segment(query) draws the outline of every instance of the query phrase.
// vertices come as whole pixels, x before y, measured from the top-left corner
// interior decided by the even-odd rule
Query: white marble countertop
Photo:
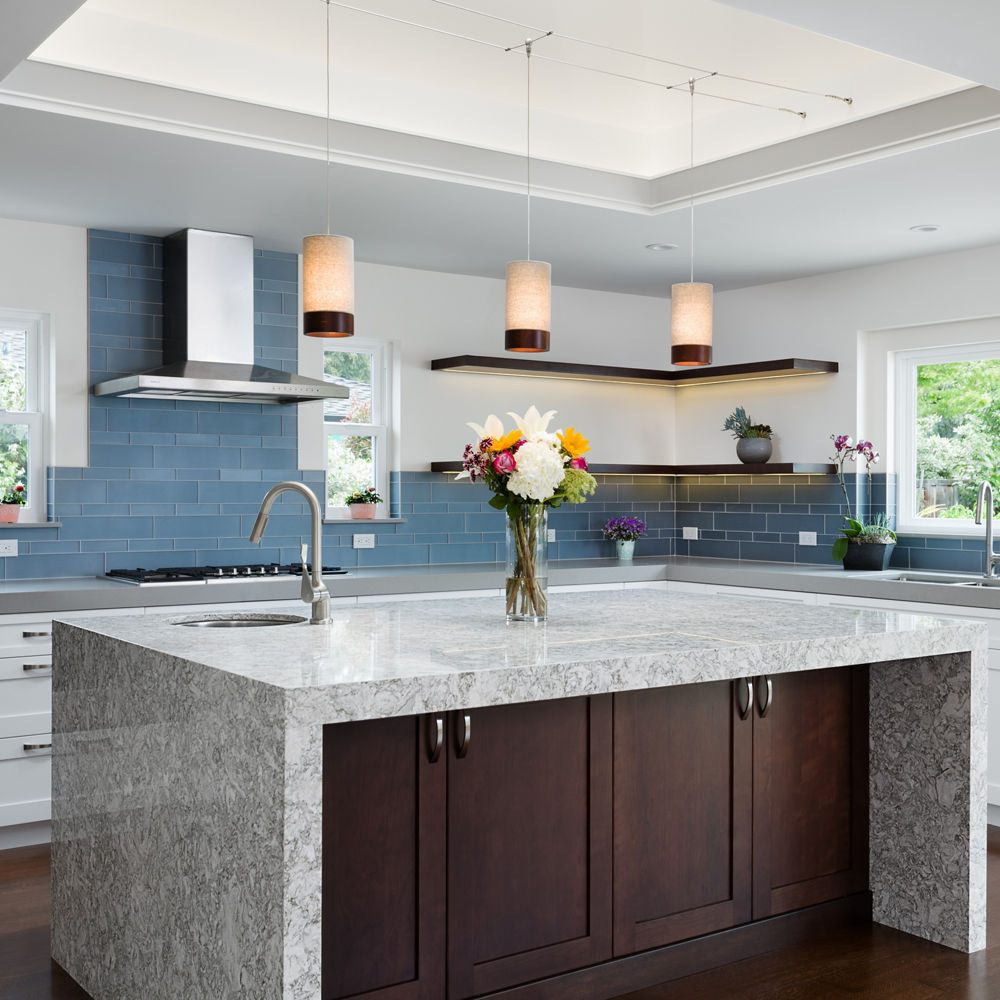
[[[667,592],[640,588],[622,591],[556,593],[550,596],[550,621],[537,626],[504,622],[502,598],[484,597],[333,607],[329,626],[297,624],[245,629],[210,629],[179,626],[186,615],[113,616],[73,621],[75,627],[129,644],[118,649],[149,669],[161,668],[164,656],[207,667],[243,681],[286,690],[290,714],[310,706],[327,722],[587,694],[948,653],[986,645],[985,625],[902,612],[883,612]]]

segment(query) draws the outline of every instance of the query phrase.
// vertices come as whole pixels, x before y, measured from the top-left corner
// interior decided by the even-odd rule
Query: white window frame
[[[25,330],[25,348],[26,410],[22,412],[0,410],[0,424],[26,425],[28,429],[27,500],[19,515],[19,523],[41,523],[47,521],[45,417],[47,409],[47,363],[48,359],[46,318],[43,314],[12,309],[0,309],[0,329]]]
[[[324,422],[323,454],[326,461],[330,436],[372,436],[375,449],[375,489],[385,500],[378,517],[389,516],[389,482],[392,372],[390,368],[392,354],[389,343],[361,338],[336,340],[323,344],[324,355],[334,352],[368,354],[371,358],[372,379],[371,383],[372,423]],[[324,484],[324,498],[325,516],[327,520],[350,519],[348,507],[328,505],[326,499],[328,493]]]
[[[1000,341],[949,346],[929,347],[894,352],[895,419],[894,423],[897,476],[897,510],[896,527],[897,533],[959,537],[979,537],[983,530],[970,522],[949,519],[917,518],[911,513],[914,509],[914,488],[916,477],[916,372],[919,365],[1000,358]]]

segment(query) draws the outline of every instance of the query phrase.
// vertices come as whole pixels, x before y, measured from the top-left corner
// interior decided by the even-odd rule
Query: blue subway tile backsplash
[[[263,547],[246,541],[258,506],[268,488],[281,479],[297,479],[322,492],[323,471],[297,469],[298,412],[294,407],[188,400],[90,398],[90,465],[85,468],[56,467],[48,470],[49,511],[62,527],[4,530],[4,537],[17,537],[21,556],[0,561],[0,579],[99,575],[112,568],[298,560],[300,542],[309,538],[309,513],[300,498],[288,493],[275,505]],[[615,550],[600,531],[607,518],[629,513],[645,519],[650,533],[636,544],[637,556],[688,556],[833,565],[829,551],[846,511],[843,493],[833,476],[773,476],[749,473],[735,476],[601,476],[596,494],[587,502],[550,511],[550,556],[559,559],[610,558]],[[392,471],[388,509],[400,522],[324,525],[325,561],[349,568],[501,561],[505,554],[504,515],[489,507],[486,487],[423,470]],[[91,382],[160,365],[162,352],[162,239],[138,234],[91,230],[88,273]],[[266,365],[296,371],[297,260],[294,254],[257,250],[254,258],[255,358]],[[904,567],[982,571],[982,542],[900,536],[892,564]],[[893,509],[896,494],[894,478],[876,475],[866,510]],[[352,535],[359,529],[376,536],[374,549],[353,550]],[[798,545],[798,531],[817,531],[817,546]],[[684,525],[701,529],[697,542],[680,538]]]

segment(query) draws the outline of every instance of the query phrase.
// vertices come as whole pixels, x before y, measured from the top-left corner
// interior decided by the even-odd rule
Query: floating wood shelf
[[[832,463],[768,463],[755,464],[656,465],[652,464],[589,464],[589,471],[594,474],[651,475],[679,476],[684,475],[779,475],[834,474],[837,468]],[[462,471],[462,464],[459,460],[430,462],[431,472],[457,473]]]
[[[680,387],[687,385],[706,385],[727,382],[837,373],[840,368],[837,362],[790,358],[771,361],[678,370],[659,370],[532,360],[513,357],[491,357],[464,355],[430,361],[432,370],[527,377]]]

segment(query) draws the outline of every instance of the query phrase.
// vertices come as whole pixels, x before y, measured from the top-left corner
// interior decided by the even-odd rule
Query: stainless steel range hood
[[[347,387],[254,364],[253,349],[253,238],[187,228],[166,238],[164,252],[164,324],[163,345],[164,365],[146,372],[109,379],[93,386],[93,395],[175,399],[179,398],[279,404],[348,397]]]

